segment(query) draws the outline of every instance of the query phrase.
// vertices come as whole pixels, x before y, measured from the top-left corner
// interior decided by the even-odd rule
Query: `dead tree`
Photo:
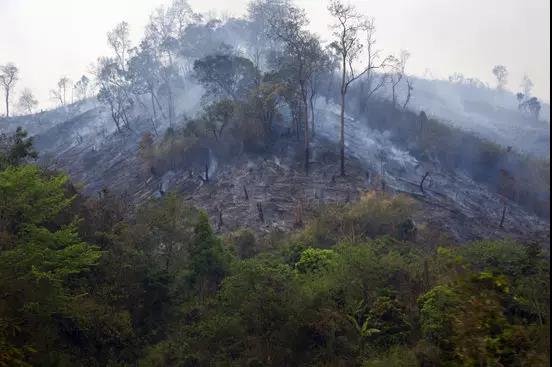
[[[209,166],[207,162],[205,165],[205,169],[204,176],[203,178],[200,174],[199,177],[204,183],[208,183],[209,181],[209,172],[208,174]]]
[[[421,192],[425,194],[424,187],[424,183],[429,176],[430,176],[430,172],[428,170],[423,177],[421,181],[419,187],[420,185],[420,188]]]
[[[406,110],[407,106],[411,100],[412,92],[414,89],[413,84],[411,79],[407,77],[406,79],[407,87],[407,95],[404,103],[402,107],[403,110]]]
[[[257,207],[259,219],[262,223],[265,223],[263,210],[261,202],[257,202]]]
[[[374,50],[375,44],[375,26],[373,20],[365,18],[352,6],[346,4],[340,0],[333,0],[330,4],[328,8],[334,20],[332,27],[332,33],[334,40],[330,46],[335,50],[339,60],[341,76],[340,97],[340,138],[339,142],[340,150],[340,175],[345,177],[345,128],[346,98],[350,85],[366,75],[368,79],[378,69],[384,68],[390,60],[389,56],[382,60],[379,59],[379,52]],[[355,65],[357,65],[363,51],[365,47],[368,60],[368,65],[356,71]],[[360,34],[366,31],[367,37],[366,46],[363,45]],[[383,85],[383,80],[377,85]],[[372,88],[372,94],[376,90]]]
[[[297,205],[295,211],[295,224],[294,222],[295,227],[302,227],[303,225],[303,204],[301,200]]]
[[[222,206],[219,206],[218,209],[218,227],[219,231],[224,225],[223,218],[223,213]]]
[[[502,228],[504,228],[504,225],[507,209],[506,203],[503,208],[502,213],[501,219],[499,227]]]
[[[244,184],[243,189],[246,202],[247,201],[249,201],[249,197],[247,189],[245,185]]]

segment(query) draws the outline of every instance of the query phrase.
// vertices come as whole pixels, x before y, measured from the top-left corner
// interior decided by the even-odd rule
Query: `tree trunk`
[[[315,113],[314,108],[315,92],[313,91],[311,91],[310,99],[310,103],[311,121],[311,135],[314,139],[315,135]]]
[[[426,172],[426,173],[423,177],[420,183],[420,189],[422,193],[426,193],[424,192],[424,188],[423,186],[425,181],[430,174],[430,172]]]
[[[173,98],[172,89],[170,85],[170,80],[167,84],[168,88],[168,95],[169,123],[169,127],[173,128],[172,127],[173,125],[174,113],[174,103]]]
[[[6,90],[5,97],[6,113],[6,117],[9,117],[9,90]]]
[[[301,89],[303,99],[304,109],[304,146],[305,158],[304,156],[305,173],[308,177],[309,171],[309,159],[310,161],[309,140],[310,137],[309,132],[309,117],[308,110],[307,93],[305,88],[302,84]]]
[[[345,93],[343,90],[341,93],[341,98],[340,102],[341,106],[340,113],[340,173],[342,177],[345,176],[345,138],[344,134],[345,130]]]
[[[502,214],[501,219],[499,227],[502,228],[504,227],[504,223],[506,215],[507,210],[507,206],[505,204],[502,212]]]

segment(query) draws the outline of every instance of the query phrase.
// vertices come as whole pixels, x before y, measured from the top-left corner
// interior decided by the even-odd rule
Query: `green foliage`
[[[68,178],[64,175],[56,175],[49,177],[43,174],[38,167],[31,165],[24,166],[14,166],[0,172],[0,197],[7,198],[0,203],[0,233],[19,233],[25,226],[34,225],[39,225],[54,218],[61,210],[69,205],[71,198],[66,197],[63,187]]]
[[[206,292],[212,292],[216,291],[218,284],[222,279],[228,270],[229,264],[229,259],[228,254],[224,249],[222,245],[222,241],[214,234],[210,225],[206,212],[200,212],[197,224],[195,225],[194,232],[189,251],[190,255],[190,267],[189,280],[198,291],[201,299],[204,299]]]
[[[89,271],[97,264],[101,254],[97,247],[83,242],[77,234],[77,221],[56,226],[49,226],[60,212],[68,206],[72,199],[66,195],[64,187],[67,180],[66,176],[60,175],[47,177],[36,166],[14,166],[0,172],[0,191],[1,203],[0,212],[3,242],[0,254],[0,293],[4,295],[0,300],[0,320],[2,320],[2,343],[6,345],[9,355],[1,358],[11,358],[14,363],[19,359],[27,362],[31,357],[27,352],[34,349],[43,352],[50,350],[60,336],[55,330],[54,317],[75,317],[73,306],[77,300],[78,290],[71,284],[76,278]],[[41,356],[37,356],[37,360],[41,361]]]
[[[38,158],[38,153],[33,148],[33,140],[31,137],[27,137],[27,132],[20,127],[18,127],[15,134],[11,136],[0,135],[0,169],[3,169],[9,166],[13,166],[18,165],[28,160],[32,160]]]
[[[409,220],[415,210],[414,203],[410,198],[401,195],[393,196],[383,193],[368,192],[359,201],[346,205],[325,206],[319,216],[315,217],[298,237],[297,241],[311,246],[324,247],[334,245],[340,241],[346,241],[352,243],[361,242],[367,239],[388,234],[400,237],[403,232],[403,224]]]
[[[243,229],[227,234],[224,239],[225,245],[231,248],[240,259],[246,259],[254,257],[259,251],[257,242],[254,234],[251,230]]]
[[[311,248],[307,248],[302,252],[300,257],[295,266],[297,270],[301,273],[315,273],[321,271],[327,270],[332,267],[336,265],[336,258],[334,250],[328,250]]]
[[[393,347],[386,353],[379,357],[373,358],[363,363],[361,367],[391,367],[389,366],[398,367],[416,367],[420,365],[417,360],[416,355],[413,351],[408,348],[404,347]]]
[[[157,366],[463,366],[545,366],[549,361],[549,255],[536,245],[523,245],[510,241],[478,241],[458,247],[440,247],[433,252],[405,235],[405,228],[415,209],[407,197],[368,193],[359,202],[326,207],[299,232],[283,234],[277,245],[267,246],[249,230],[239,230],[219,238],[213,231],[206,213],[191,207],[177,193],[168,193],[133,210],[121,199],[105,190],[98,198],[83,200],[68,183],[66,176],[43,172],[35,166],[11,165],[0,171],[0,223],[1,227],[0,274],[0,366],[56,365]],[[143,149],[153,149],[153,139],[145,139]]]
[[[452,324],[453,320],[450,312],[459,302],[457,294],[450,288],[444,285],[439,285],[434,288],[419,298],[421,330],[425,338],[436,344],[446,348],[450,346],[450,340],[446,340],[451,334]]]

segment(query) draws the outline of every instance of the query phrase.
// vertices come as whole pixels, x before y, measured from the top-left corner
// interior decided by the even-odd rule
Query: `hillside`
[[[325,203],[353,201],[363,192],[382,189],[380,154],[384,154],[384,191],[406,193],[419,202],[422,209],[415,222],[446,230],[450,237],[460,243],[483,238],[499,238],[538,239],[543,243],[549,243],[549,224],[510,200],[504,228],[498,228],[503,208],[503,198],[461,171],[453,172],[444,167],[434,166],[426,189],[421,193],[419,183],[428,164],[418,160],[408,152],[409,146],[398,146],[392,142],[393,132],[373,130],[352,118],[348,119],[347,151],[350,158],[349,175],[344,178],[338,177],[337,160],[337,106],[320,100],[316,114],[320,116],[312,154],[313,170],[308,178],[302,171],[300,161],[301,144],[293,137],[282,138],[275,134],[269,150],[259,155],[241,151],[230,160],[224,148],[211,145],[208,152],[210,163],[208,184],[199,178],[204,151],[194,158],[196,174],[190,177],[190,166],[177,167],[159,175],[144,174],[143,163],[139,156],[139,144],[143,134],[152,130],[147,119],[137,119],[132,131],[117,133],[105,108],[92,101],[26,118],[22,117],[8,121],[11,126],[19,125],[34,133],[35,143],[41,154],[41,164],[49,168],[68,172],[74,181],[82,183],[85,194],[94,195],[104,189],[129,196],[136,205],[173,190],[180,192],[193,204],[206,209],[214,223],[219,222],[221,213],[223,225],[218,229],[223,232],[245,227],[266,233],[275,230],[288,230],[295,225],[297,207],[301,206],[307,216]],[[262,203],[266,221],[261,222],[258,217],[257,203]],[[189,110],[189,104],[178,108],[184,111]],[[249,200],[245,200],[244,187],[248,192]]]

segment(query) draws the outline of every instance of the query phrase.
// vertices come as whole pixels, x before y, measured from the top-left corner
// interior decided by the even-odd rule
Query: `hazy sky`
[[[535,82],[534,94],[549,102],[550,96],[550,1],[544,0],[351,0],[362,12],[376,19],[378,46],[387,52],[397,53],[402,49],[408,49],[412,55],[408,69],[409,73],[422,76],[429,70],[434,78],[446,78],[455,71],[495,84],[491,70],[495,64],[505,64],[510,72],[509,89],[517,90],[524,72]],[[50,105],[49,92],[62,74],[74,79],[78,79],[98,56],[110,54],[106,42],[106,33],[118,22],[125,20],[130,24],[134,44],[138,43],[151,10],[169,0],[0,0],[0,63],[15,62],[20,69],[21,77],[17,91],[27,87],[32,89],[43,107]],[[327,38],[330,19],[326,9],[327,0],[296,0],[297,4],[308,11],[312,29]],[[248,5],[246,0],[188,0],[194,9],[203,13],[215,8],[219,14],[240,16]]]

